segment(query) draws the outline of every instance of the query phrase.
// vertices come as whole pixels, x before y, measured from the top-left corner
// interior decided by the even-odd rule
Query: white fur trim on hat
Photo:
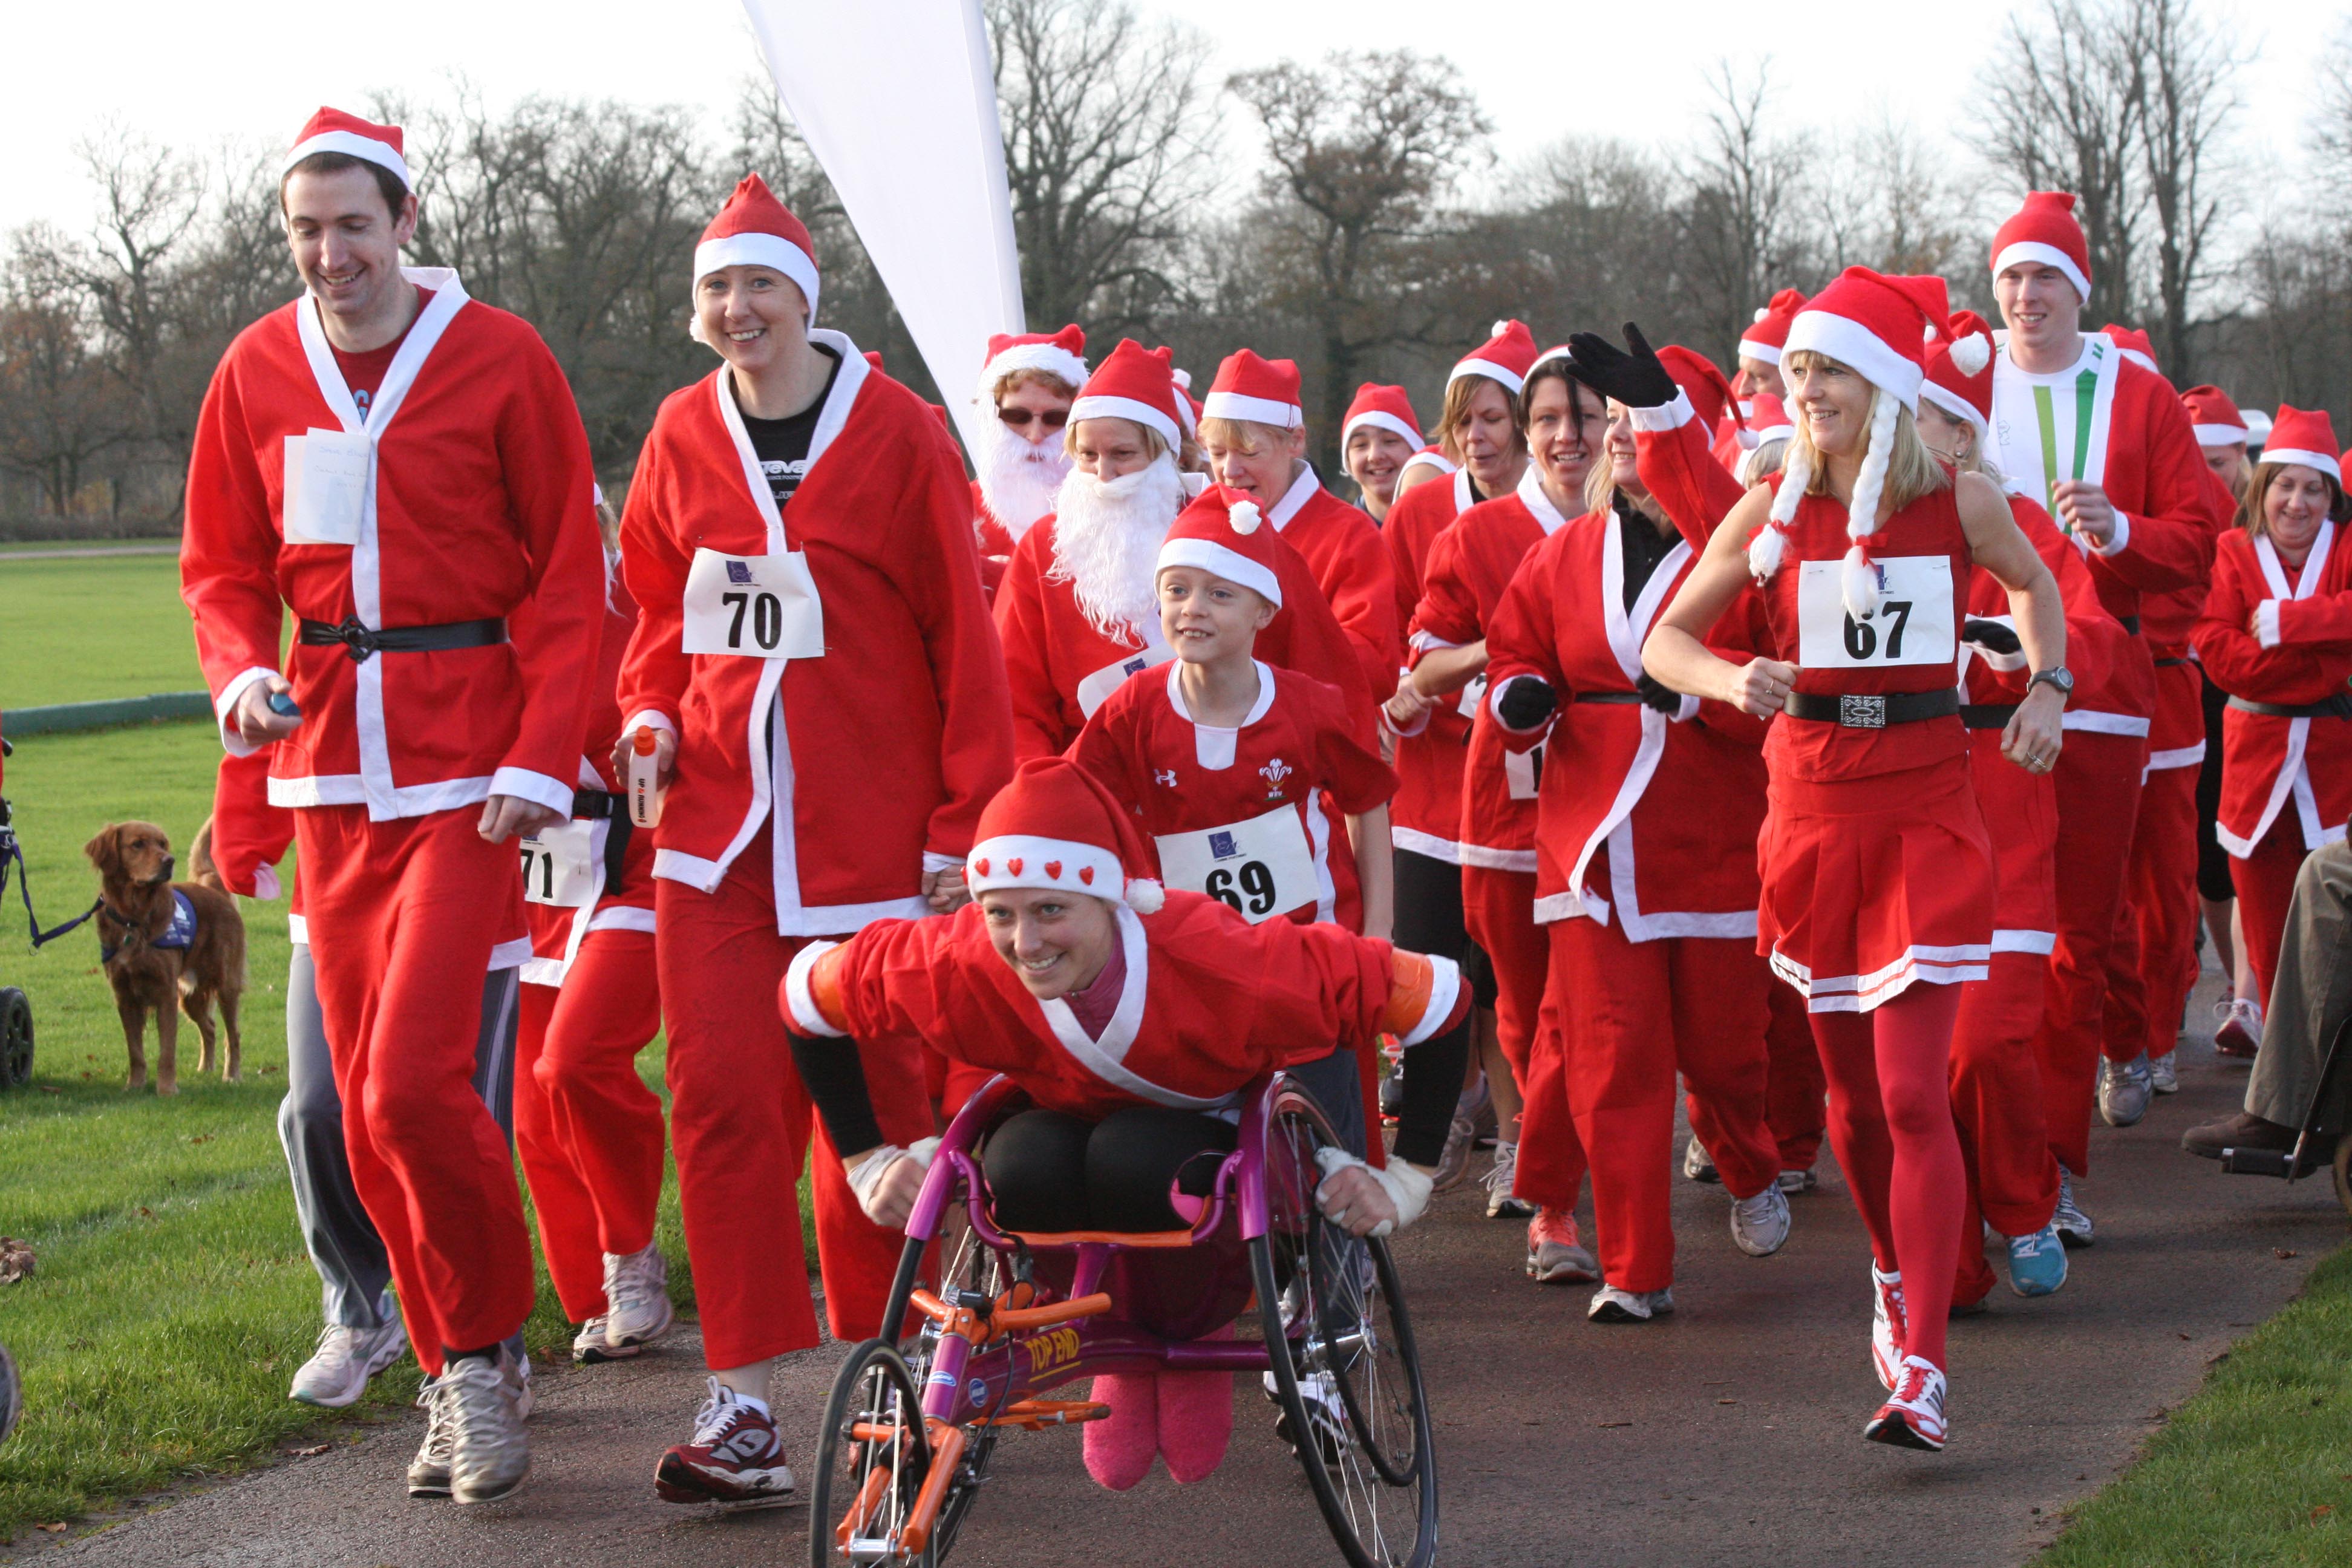
[[[1780,365],[1783,350],[1781,347],[1743,337],[1737,345],[1736,357],[1753,360],[1775,366]]]
[[[1449,374],[1448,384],[1468,375],[1482,374],[1496,380],[1516,395],[1523,390],[1524,378],[1492,362],[1473,357],[1459,361]]]
[[[810,321],[814,321],[820,289],[819,274],[814,259],[795,244],[781,236],[757,232],[746,232],[698,243],[694,258],[694,277],[697,284],[709,274],[730,266],[751,265],[768,268],[787,277],[801,289],[808,308]]]
[[[281,179],[304,159],[323,153],[340,153],[383,167],[395,174],[404,186],[415,186],[409,169],[401,153],[385,142],[347,131],[337,130],[320,133],[302,141],[288,153],[281,165]]]
[[[1169,538],[1160,547],[1154,574],[1177,566],[1195,567],[1255,591],[1278,608],[1283,603],[1279,579],[1273,571],[1243,553],[1209,540],[1186,537]]]
[[[1164,903],[1164,890],[1157,880],[1147,878],[1129,879],[1114,850],[1087,843],[1024,835],[1001,835],[975,845],[966,863],[966,883],[975,898],[992,890],[1023,889],[1076,893],[1123,903],[1139,914],[1155,913]]]
[[[2341,482],[2340,462],[2336,454],[2304,449],[2283,447],[2265,447],[2260,460],[2264,464],[2294,464],[2312,468]]]
[[[1923,400],[1932,403],[1953,416],[1967,421],[1977,432],[1980,444],[1990,437],[1987,416],[1963,396],[1930,380],[1922,382],[1920,395]]]
[[[2251,433],[2247,427],[2242,425],[2200,424],[2192,426],[2192,431],[2200,446],[2209,447],[2243,444],[2249,441]]]
[[[1374,409],[1359,414],[1345,423],[1340,436],[1343,447],[1355,429],[1368,426],[1389,431],[1418,446],[1424,438],[1423,433],[1414,429],[1403,419],[1384,410]]]
[[[1788,353],[1810,352],[1822,353],[1856,371],[1878,388],[1890,394],[1905,406],[1916,412],[1924,371],[1919,363],[1903,355],[1865,327],[1847,317],[1809,309],[1799,313],[1792,321],[1784,350]]]
[[[1433,468],[1442,475],[1451,475],[1458,470],[1459,466],[1437,448],[1430,447],[1417,451],[1402,464],[1399,470],[1400,478],[1406,471],[1416,466],[1425,466]]]
[[[1013,345],[987,361],[981,374],[978,397],[982,403],[992,403],[1002,382],[1015,372],[1026,370],[1041,371],[1063,380],[1074,393],[1084,386],[1089,373],[1086,361],[1056,344],[1048,342]]]
[[[2065,276],[2077,290],[2080,299],[2087,300],[2091,290],[2090,282],[2079,265],[2062,249],[2042,242],[2020,240],[2002,249],[1994,258],[1992,272],[1996,279],[2010,267],[2029,261],[2053,267]]]
[[[1303,412],[1297,405],[1272,399],[1262,398],[1229,391],[1212,391],[1202,402],[1203,417],[1251,422],[1285,429],[1303,427]]]
[[[1167,411],[1140,401],[1118,396],[1095,395],[1076,398],[1069,412],[1069,423],[1073,424],[1088,419],[1108,417],[1124,419],[1143,425],[1159,434],[1171,448],[1181,445],[1181,436],[1175,420]]]

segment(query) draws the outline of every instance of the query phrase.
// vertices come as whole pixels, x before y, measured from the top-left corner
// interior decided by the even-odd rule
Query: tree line
[[[1471,80],[1446,60],[1412,51],[1344,52],[1218,76],[1198,31],[1088,0],[990,0],[988,11],[1027,315],[1041,329],[1076,319],[1102,348],[1122,334],[1171,345],[1199,390],[1235,344],[1299,362],[1318,462],[1333,474],[1337,417],[1360,381],[1402,382],[1433,418],[1446,366],[1503,315],[1526,318],[1541,342],[1627,320],[1727,363],[1756,306],[1782,285],[1813,289],[1848,264],[1948,276],[1958,300],[1991,311],[1985,260],[1991,231],[2025,188],[2075,190],[2098,283],[2089,318],[2145,327],[2176,385],[2216,380],[2250,407],[2286,402],[2352,413],[2352,210],[2336,194],[2352,186],[2352,54],[2340,45],[2326,58],[2310,128],[2306,206],[2257,200],[2239,126],[2254,58],[2197,0],[2026,0],[1980,63],[1961,123],[1935,132],[1891,116],[1831,129],[1800,125],[1775,96],[1769,62],[1710,68],[1708,110],[1682,135],[1642,141],[1578,123],[1578,103],[1563,91],[1559,140],[1506,164]],[[759,169],[813,231],[827,277],[824,314],[931,398],[934,388],[833,192],[762,79],[748,79],[725,111],[542,97],[496,110],[462,87],[434,100],[380,99],[371,109],[406,126],[424,209],[412,261],[457,267],[471,294],[531,320],[570,377],[607,489],[620,491],[660,398],[709,368],[709,352],[688,341],[686,261],[700,227],[742,170]],[[16,231],[0,260],[0,534],[169,531],[205,379],[236,330],[296,293],[278,222],[273,158],[209,157],[114,134],[84,148],[97,214],[80,231],[38,223]]]

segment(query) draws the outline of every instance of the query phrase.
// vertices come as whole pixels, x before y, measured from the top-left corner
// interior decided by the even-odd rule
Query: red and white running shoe
[[[1597,1281],[1601,1276],[1595,1255],[1582,1244],[1576,1221],[1571,1212],[1544,1207],[1528,1223],[1526,1273],[1538,1283]]]
[[[1901,1364],[1899,1380],[1891,1394],[1866,1426],[1864,1436],[1872,1442],[1941,1452],[1947,1440],[1946,1404],[1948,1384],[1944,1372],[1921,1357],[1906,1356]]]
[[[712,1377],[708,1380],[709,1397],[699,1410],[692,1441],[668,1448],[656,1466],[656,1491],[663,1500],[679,1503],[715,1502],[739,1509],[782,1507],[798,1501],[795,1482],[772,1416],[763,1403],[740,1396]]]
[[[2214,1004],[2214,1015],[2220,1022],[2213,1037],[2215,1052],[2221,1057],[2244,1060],[2252,1059],[2258,1053],[2263,1029],[2263,1009],[2260,1001],[2231,997]]]
[[[1900,1273],[1883,1273],[1874,1265],[1871,1271],[1874,1287],[1874,1311],[1871,1346],[1873,1368],[1883,1386],[1892,1391],[1896,1388],[1905,1354],[1904,1347],[1908,1330]]]

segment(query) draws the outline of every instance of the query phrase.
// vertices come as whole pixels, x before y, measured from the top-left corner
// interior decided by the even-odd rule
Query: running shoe
[[[2177,1069],[2177,1051],[2169,1051],[2149,1058],[2150,1086],[2156,1095],[2168,1095],[2179,1093],[2179,1086]]]
[[[446,1494],[460,1505],[493,1501],[513,1495],[529,1477],[530,1462],[524,1412],[519,1401],[519,1373],[506,1351],[488,1356],[467,1356],[453,1362],[434,1383],[428,1395],[439,1408],[437,1414],[448,1443]]]
[[[607,1300],[606,1331],[608,1350],[629,1352],[660,1338],[671,1328],[675,1316],[667,1290],[667,1261],[656,1245],[650,1245],[631,1255],[604,1254],[604,1284]]]
[[[1748,1198],[1733,1200],[1729,1221],[1731,1235],[1739,1250],[1752,1258],[1770,1257],[1783,1247],[1790,1231],[1790,1211],[1787,1197],[1776,1184]]]
[[[589,1365],[635,1357],[641,1353],[642,1347],[635,1344],[614,1349],[610,1342],[608,1333],[608,1317],[600,1313],[582,1324],[571,1346],[575,1364]]]
[[[1543,1207],[1528,1224],[1526,1273],[1538,1283],[1597,1281],[1600,1270],[1594,1254],[1582,1245],[1573,1213]]]
[[[433,1397],[436,1381],[427,1378],[415,1402],[426,1414],[426,1430],[419,1448],[407,1471],[408,1495],[413,1499],[450,1497],[456,1431],[450,1405]],[[498,1358],[509,1385],[517,1421],[527,1421],[535,1405],[528,1356],[515,1358],[510,1352]]]
[[[2052,1295],[2065,1284],[2068,1272],[2067,1252],[2053,1222],[2032,1235],[2006,1238],[2011,1287],[2018,1295],[2030,1298]]]
[[[1402,1074],[1392,1071],[1381,1080],[1379,1097],[1379,1109],[1384,1125],[1396,1125],[1401,1120],[1403,1100],[1403,1086]]]
[[[678,1503],[717,1502],[740,1509],[777,1507],[797,1502],[796,1484],[772,1416],[764,1402],[741,1396],[709,1377],[709,1396],[698,1411],[692,1440],[667,1449],[656,1465],[656,1493],[663,1500]]]
[[[1873,1368],[1882,1385],[1893,1391],[1897,1385],[1898,1370],[1902,1364],[1907,1323],[1900,1274],[1880,1272],[1874,1264],[1871,1272],[1874,1284],[1874,1307],[1871,1346]]]
[[[1920,1357],[1907,1355],[1901,1363],[1898,1382],[1865,1427],[1864,1435],[1869,1441],[1936,1452],[1944,1448],[1947,1438],[1946,1407],[1947,1382],[1944,1372]]]
[[[1696,1134],[1693,1133],[1687,1142],[1683,1168],[1686,1179],[1704,1184],[1719,1184],[1721,1179],[1717,1167]]]
[[[1809,1167],[1804,1169],[1783,1169],[1778,1173],[1777,1184],[1782,1194],[1792,1194],[1814,1191],[1818,1186],[1818,1177],[1814,1170]]]
[[[2076,1204],[2073,1193],[2071,1174],[2062,1168],[2060,1194],[2053,1223],[2062,1242],[2068,1247],[2086,1247],[2095,1244],[2095,1236],[2093,1221]]]
[[[1670,1289],[1649,1292],[1630,1292],[1604,1283],[1594,1294],[1588,1308],[1588,1320],[1594,1322],[1617,1324],[1644,1322],[1673,1313],[1674,1306]]]
[[[2263,1011],[2259,1002],[2242,998],[2229,998],[2214,1004],[2214,1015],[2220,1021],[2213,1037],[2216,1054],[2221,1057],[2243,1060],[2252,1059],[2258,1052],[2262,1035]]]
[[[1327,1466],[1337,1468],[1343,1461],[1350,1443],[1345,1406],[1333,1374],[1328,1372],[1313,1372],[1298,1377],[1298,1390],[1319,1456]],[[1290,1447],[1295,1455],[1300,1454],[1298,1438],[1291,1427],[1287,1411],[1276,1415],[1276,1435]],[[1268,1398],[1278,1401],[1271,1371],[1265,1374]]]
[[[1489,1218],[1525,1219],[1537,1214],[1537,1206],[1514,1195],[1512,1191],[1516,1172],[1516,1142],[1499,1142],[1496,1147],[1494,1163],[1483,1182],[1487,1193],[1486,1214]]]
[[[404,1352],[407,1343],[402,1322],[396,1316],[372,1329],[328,1323],[320,1331],[314,1354],[297,1371],[289,1393],[290,1399],[325,1408],[343,1408],[358,1401],[373,1376],[388,1367]]]
[[[1483,1077],[1474,1090],[1465,1091],[1459,1097],[1441,1156],[1433,1174],[1433,1193],[1449,1192],[1460,1186],[1467,1180],[1476,1136],[1476,1117],[1479,1102],[1487,1093]]]
[[[2145,1053],[2125,1063],[2103,1058],[2098,1090],[2098,1103],[2101,1115],[2110,1127],[2124,1128],[2137,1124],[2147,1114],[2152,1097],[2152,1071]]]

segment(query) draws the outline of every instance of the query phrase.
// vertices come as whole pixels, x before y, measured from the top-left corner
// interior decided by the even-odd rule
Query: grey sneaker
[[[650,1245],[631,1256],[604,1254],[604,1289],[607,1298],[606,1339],[608,1351],[628,1352],[664,1336],[673,1324],[674,1311],[667,1293],[667,1262],[657,1246]]]
[[[1498,1142],[1492,1168],[1482,1180],[1487,1193],[1486,1210],[1488,1218],[1522,1219],[1531,1217],[1536,1212],[1536,1205],[1514,1195],[1512,1191],[1516,1172],[1516,1142]]]
[[[415,1402],[427,1415],[425,1436],[407,1470],[407,1489],[412,1499],[449,1497],[453,1436],[445,1405],[434,1398],[434,1381],[427,1379]]]
[[[527,1479],[530,1468],[529,1443],[520,1395],[520,1375],[503,1351],[494,1357],[465,1357],[452,1363],[428,1392],[448,1439],[447,1494],[461,1505],[494,1501],[512,1495]]]
[[[1749,1257],[1767,1258],[1780,1249],[1790,1235],[1791,1217],[1788,1199],[1776,1184],[1746,1199],[1733,1200],[1729,1222],[1732,1237],[1739,1249]]]
[[[407,1343],[401,1320],[394,1318],[374,1328],[357,1328],[331,1323],[321,1330],[314,1353],[296,1373],[289,1395],[293,1400],[325,1408],[344,1408],[359,1400],[373,1376],[388,1367],[404,1352]]]
[[[2093,1221],[2076,1204],[2073,1191],[2071,1174],[2062,1168],[2060,1194],[2053,1222],[2062,1243],[2068,1247],[2086,1247],[2094,1244],[2095,1237]]]
[[[1718,1184],[1721,1179],[1717,1167],[1695,1132],[1689,1139],[1686,1146],[1683,1167],[1684,1174],[1691,1181],[1708,1184]]]
[[[1670,1289],[1651,1292],[1630,1292],[1604,1283],[1591,1299],[1588,1310],[1588,1321],[1605,1323],[1631,1323],[1644,1322],[1673,1313],[1674,1306]]]
[[[1783,1169],[1778,1173],[1777,1184],[1782,1194],[1792,1194],[1814,1191],[1818,1186],[1818,1177],[1814,1170],[1809,1167],[1802,1169]]]
[[[2098,1094],[2099,1108],[2103,1119],[2112,1127],[2122,1128],[2135,1125],[2146,1116],[2152,1096],[2152,1071],[2145,1054],[2124,1063],[2103,1059]]]
[[[642,1347],[634,1344],[616,1349],[608,1342],[608,1316],[600,1314],[590,1319],[580,1327],[572,1342],[572,1351],[575,1364],[587,1365],[635,1357],[641,1353]]]
[[[2162,1055],[2149,1058],[2150,1086],[2156,1095],[2169,1095],[2179,1092],[2179,1087],[2177,1070],[2177,1052],[2168,1051]]]
[[[1462,1185],[1468,1177],[1470,1160],[1475,1149],[1476,1097],[1475,1092],[1465,1094],[1459,1099],[1439,1161],[1433,1174],[1433,1193],[1450,1192]]]

